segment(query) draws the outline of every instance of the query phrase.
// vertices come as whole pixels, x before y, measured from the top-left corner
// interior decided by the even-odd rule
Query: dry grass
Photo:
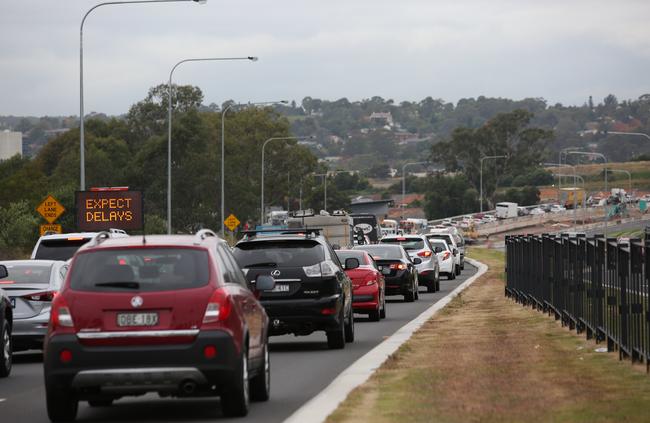
[[[650,377],[638,368],[615,359],[612,354],[594,353],[596,346],[560,327],[553,319],[504,298],[503,271],[503,253],[474,247],[472,255],[490,266],[491,270],[418,331],[368,382],[355,390],[333,415],[328,418],[328,422],[509,422],[525,421],[530,422],[641,422],[650,420]]]

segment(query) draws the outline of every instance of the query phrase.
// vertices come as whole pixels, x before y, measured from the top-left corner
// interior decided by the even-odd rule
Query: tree
[[[34,213],[33,209],[27,201],[24,200],[11,203],[5,207],[0,207],[0,246],[5,250],[19,249],[26,251],[33,246],[38,237],[38,220]]]
[[[472,188],[468,180],[464,175],[452,176],[447,176],[437,175],[429,179],[428,188],[425,197],[425,212],[428,219],[435,219],[474,212],[478,209],[478,192]]]

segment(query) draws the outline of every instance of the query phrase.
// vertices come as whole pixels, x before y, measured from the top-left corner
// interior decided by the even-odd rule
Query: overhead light
[[[248,56],[248,59],[255,62],[256,61],[258,61],[258,57],[254,56]]]
[[[199,4],[206,4],[207,2],[207,0],[191,0]]]

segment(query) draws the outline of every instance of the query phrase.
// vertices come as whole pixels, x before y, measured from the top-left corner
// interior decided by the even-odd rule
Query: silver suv
[[[66,261],[70,259],[80,247],[94,238],[99,232],[83,232],[79,233],[51,234],[44,235],[39,238],[31,254],[31,259],[58,260]],[[125,231],[118,229],[111,229],[107,231],[109,238],[118,238],[129,237]]]
[[[405,249],[411,259],[416,258],[421,258],[421,263],[417,264],[416,268],[418,272],[418,278],[420,285],[425,285],[427,288],[427,292],[435,292],[440,289],[439,272],[439,264],[437,255],[425,235],[392,235],[381,238],[380,243],[391,244],[399,244]]]

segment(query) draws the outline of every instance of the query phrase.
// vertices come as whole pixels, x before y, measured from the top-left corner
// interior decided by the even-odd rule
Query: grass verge
[[[552,318],[519,305],[504,297],[503,267],[504,253],[474,247],[470,254],[490,267],[489,271],[428,322],[383,365],[365,384],[354,390],[335,412],[326,420],[330,423],[365,422],[528,422],[648,422],[650,413],[650,378],[640,367],[617,361],[613,354],[595,352],[596,345],[560,327]]]

